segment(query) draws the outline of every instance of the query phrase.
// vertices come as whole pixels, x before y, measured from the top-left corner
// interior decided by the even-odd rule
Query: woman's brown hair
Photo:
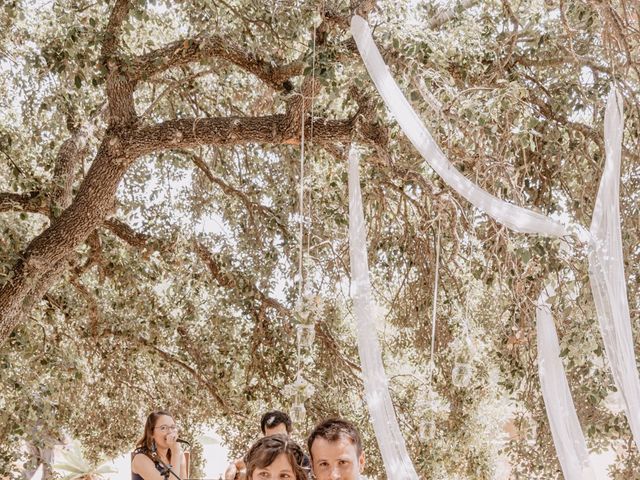
[[[274,435],[263,437],[254,444],[249,451],[246,458],[246,472],[247,480],[251,480],[252,474],[256,469],[265,468],[272,464],[280,454],[285,454],[288,461],[291,466],[296,480],[307,480],[308,477],[306,471],[300,466],[303,461],[304,454],[301,448],[287,436],[283,434]]]
[[[158,420],[161,416],[167,416],[173,418],[171,414],[165,411],[158,410],[149,414],[146,421],[143,435],[141,439],[137,442],[136,447],[140,452],[151,458],[154,462],[160,460],[157,454],[153,437],[155,427]],[[170,463],[171,461],[171,450],[169,449],[167,453],[167,457]]]

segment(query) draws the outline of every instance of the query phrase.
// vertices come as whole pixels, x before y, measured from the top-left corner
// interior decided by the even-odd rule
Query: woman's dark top
[[[153,460],[155,467],[163,477],[167,480],[169,477],[169,471],[158,461]],[[133,453],[132,460],[136,455],[141,454],[146,455],[146,450],[142,448],[137,448]],[[131,480],[145,480],[141,475],[132,472]]]

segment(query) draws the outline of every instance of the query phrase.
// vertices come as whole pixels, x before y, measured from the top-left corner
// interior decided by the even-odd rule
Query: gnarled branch
[[[104,39],[102,45],[102,52],[103,57],[110,57],[116,52],[123,22],[128,16],[131,5],[131,0],[117,0],[111,12],[107,26],[104,33]]]
[[[191,148],[203,145],[214,145],[225,146],[245,144],[297,144],[300,140],[298,135],[292,136],[291,122],[284,113],[260,117],[217,117],[213,118],[172,120],[135,130],[128,138],[128,151],[137,157],[164,150]],[[345,120],[313,119],[314,144],[326,144],[349,143],[356,134],[356,118]],[[365,143],[385,146],[388,140],[387,129],[376,123],[362,122],[359,129]],[[305,128],[310,129],[312,124],[311,120],[307,119]]]
[[[37,191],[32,191],[32,192],[20,194],[19,193],[1,192],[0,195],[0,212],[4,212],[15,211],[22,212],[39,213],[44,215],[48,215],[47,200],[41,192]]]
[[[51,206],[52,218],[58,216],[61,211],[65,209],[71,204],[72,196],[73,180],[79,164],[83,156],[87,153],[86,142],[86,137],[79,132],[63,142],[58,152],[55,165],[53,179],[53,187],[51,195]]]
[[[293,87],[288,79],[303,73],[304,63],[300,61],[278,66],[245,51],[232,43],[229,39],[216,35],[212,35],[202,38],[187,39],[174,42],[164,47],[142,55],[134,59],[128,72],[131,80],[138,81],[151,77],[168,69],[214,58],[220,58],[228,61],[257,77],[272,88],[278,91],[282,90],[290,91]]]

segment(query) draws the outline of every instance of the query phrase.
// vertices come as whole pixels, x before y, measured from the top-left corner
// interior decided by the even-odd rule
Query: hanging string
[[[301,316],[301,323],[297,325],[296,342],[296,373],[294,383],[285,387],[293,395],[286,394],[293,397],[293,404],[290,412],[292,420],[296,423],[302,423],[306,416],[306,410],[303,402],[313,394],[302,374],[303,367],[302,360],[303,348],[309,348],[315,334],[310,334],[309,326],[306,322],[310,314],[308,302],[305,302],[304,293],[305,289],[304,266],[304,249],[305,207],[304,199],[305,191],[305,118],[306,112],[304,90],[302,95],[301,116],[300,162],[299,204],[298,255],[298,309]],[[311,116],[310,142],[313,143],[313,130],[315,71],[316,39],[316,25],[314,19],[312,57],[312,71]],[[311,238],[310,223],[307,227],[307,257],[310,257],[310,246]],[[309,192],[309,219],[311,219],[311,192]]]
[[[431,345],[429,371],[429,381],[431,382],[435,364],[434,360],[435,350],[436,322],[437,317],[436,313],[437,307],[437,302],[439,278],[439,269],[440,247],[440,220],[438,217],[437,229],[436,254],[435,275],[432,308],[432,324]]]
[[[316,28],[317,28],[315,19],[314,18],[313,26],[312,49],[312,76],[311,105],[310,129],[309,142],[312,147],[313,145],[314,124],[315,90],[315,84],[316,78],[315,74],[316,52]],[[307,243],[307,257],[311,256],[310,255],[311,231],[312,218],[311,201],[311,188],[308,194],[308,219],[309,223],[307,228],[308,232]]]
[[[315,74],[316,52],[316,30],[317,28],[315,19],[314,17],[313,26],[312,51],[312,78],[311,103],[311,113],[310,136],[310,144],[313,145],[313,141],[314,125],[313,121],[314,117],[315,82],[316,80]]]
[[[300,162],[299,210],[299,236],[298,269],[299,278],[298,291],[299,302],[302,303],[303,298],[304,276],[303,268],[304,230],[304,174],[305,152],[305,101],[304,92],[302,92],[301,125]],[[316,26],[315,19],[313,23],[312,56],[312,82],[311,109],[311,134],[310,141],[313,142],[313,125],[314,105],[315,73],[316,39]]]

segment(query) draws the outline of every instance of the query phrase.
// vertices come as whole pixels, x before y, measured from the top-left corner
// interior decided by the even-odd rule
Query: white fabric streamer
[[[640,382],[636,365],[623,264],[619,209],[619,186],[622,131],[622,99],[613,88],[608,99],[605,121],[606,164],[596,202],[590,232],[589,274],[605,349],[612,371],[614,380],[623,398],[626,413],[636,444],[640,448]],[[391,76],[373,40],[368,24],[361,17],[353,16],[351,23],[351,31],[367,69],[385,103],[415,147],[446,183],[467,200],[500,223],[516,231],[557,237],[567,235],[567,231],[563,225],[545,216],[503,201],[485,191],[464,177],[446,158]],[[539,298],[537,314],[539,366],[543,395],[559,460],[566,478],[592,478],[584,436],[579,424],[562,364],[560,360],[557,336],[547,301],[549,292],[544,289]],[[381,446],[390,439],[377,436]],[[387,420],[398,428],[394,415]],[[369,402],[372,413],[377,406]],[[365,380],[368,374],[363,365]],[[388,471],[387,457],[383,456]]]
[[[640,386],[635,361],[623,268],[618,201],[620,150],[622,130],[622,102],[617,93],[612,93],[609,98],[605,123],[605,142],[607,146],[607,164],[596,203],[591,231],[590,258],[590,277],[606,352],[612,367],[615,382],[623,396],[626,411],[637,445],[640,438]],[[446,158],[391,76],[372,38],[368,24],[361,18],[356,16],[352,18],[351,29],[364,62],[380,94],[404,132],[418,150],[445,182],[475,206],[484,211],[497,221],[514,230],[525,233],[535,233],[551,236],[564,236],[568,232],[562,225],[542,215],[507,203],[486,192],[458,172]],[[539,366],[544,398],[560,462],[567,478],[587,478],[591,473],[584,436],[579,424],[562,364],[554,353],[559,347],[550,311],[544,312],[548,292],[542,291],[540,299],[543,305],[538,311],[538,328],[542,334],[538,341],[543,361]]]
[[[576,412],[560,355],[559,343],[548,300],[555,292],[553,288],[549,286],[542,290],[537,302],[536,315],[539,377],[546,410],[558,458],[566,480],[595,480],[595,475],[590,463],[589,455],[583,433]]]
[[[609,95],[605,116],[605,138],[606,160],[590,227],[591,239],[589,258],[589,275],[605,349],[616,385],[623,399],[626,414],[636,445],[640,448],[640,384],[634,350],[624,271],[619,210],[619,186],[621,151],[623,124],[623,103],[619,94],[613,88]]]
[[[506,202],[494,196],[482,189],[462,175],[446,158],[419,117],[399,89],[374,42],[367,22],[359,16],[354,16],[351,21],[351,31],[366,67],[381,96],[406,135],[423,157],[442,178],[452,188],[475,206],[488,214],[498,222],[516,231],[524,233],[538,233],[549,236],[561,237],[567,234],[563,225],[543,215]]]
[[[351,289],[357,328],[358,349],[361,362],[366,400],[376,436],[387,474],[387,478],[395,480],[418,480],[417,474],[407,452],[403,436],[399,428],[389,391],[375,324],[375,303],[372,295],[367,257],[366,238],[366,231],[360,187],[359,172],[359,154],[356,148],[352,147],[349,153],[348,183],[349,187],[349,245],[352,280]]]

